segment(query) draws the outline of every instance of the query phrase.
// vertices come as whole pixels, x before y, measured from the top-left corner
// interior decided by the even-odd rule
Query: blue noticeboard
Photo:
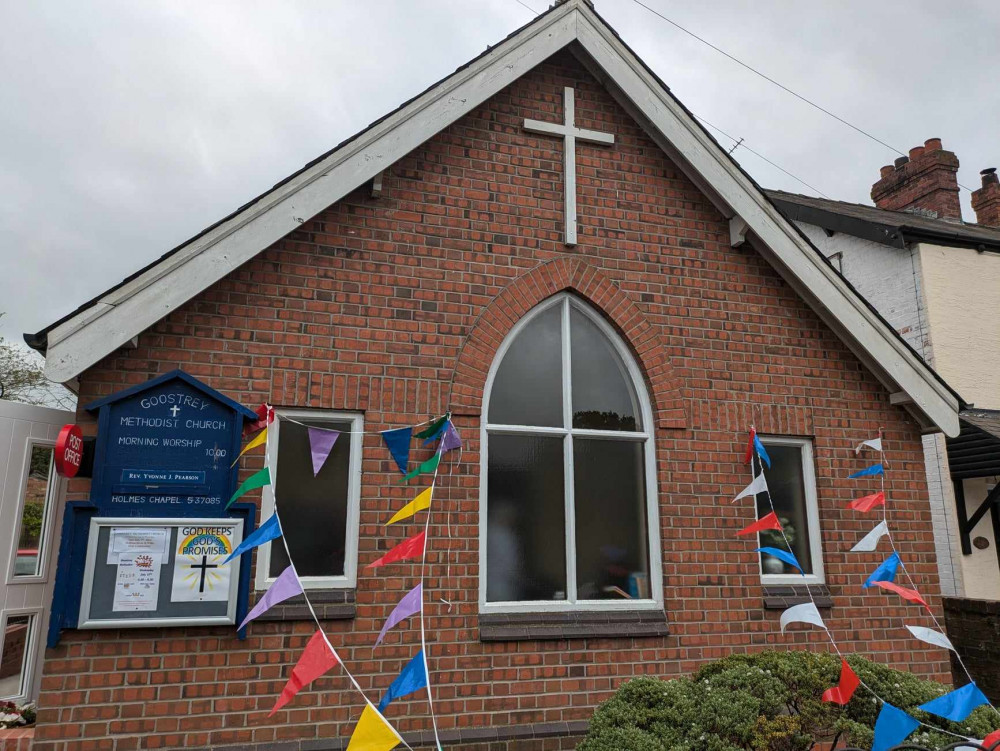
[[[67,504],[48,644],[56,644],[60,629],[76,627],[82,591],[90,519],[108,517],[193,519],[227,517],[244,519],[244,535],[251,531],[254,521],[254,506],[238,503],[226,511],[225,506],[236,487],[238,467],[232,465],[240,450],[244,421],[257,421],[257,414],[178,369],[147,382],[120,392],[86,406],[87,411],[98,414],[98,430],[89,502]],[[249,566],[241,566],[238,614],[245,613],[249,582]]]

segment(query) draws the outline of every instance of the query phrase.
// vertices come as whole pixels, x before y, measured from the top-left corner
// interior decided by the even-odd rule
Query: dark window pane
[[[561,322],[562,304],[556,304],[532,319],[516,337],[505,354],[496,374],[491,390],[488,419],[494,424],[546,426],[562,427]]]
[[[7,618],[2,636],[2,652],[0,652],[0,698],[20,697],[24,695],[26,662],[27,657],[30,653],[30,641],[32,619],[32,615],[12,615]]]
[[[806,574],[813,573],[812,565],[802,462],[802,447],[777,445],[763,441],[771,462],[770,470],[765,466],[764,471],[774,508],[795,556]],[[799,574],[795,568],[771,556],[761,554],[763,574]],[[760,533],[760,545],[787,550],[781,531],[771,530]],[[759,518],[771,512],[766,494],[761,493],[756,498]]]
[[[276,474],[275,498],[284,534],[290,549],[295,552],[296,570],[300,576],[339,576],[345,573],[346,528],[349,499],[350,455],[352,439],[350,422],[332,422],[312,420],[300,420],[316,427],[344,431],[338,438],[318,475],[314,477],[307,428],[285,420],[280,424]],[[270,576],[278,576],[288,565],[288,559],[281,539],[271,542]]]
[[[594,322],[583,313],[571,306],[571,345],[573,428],[635,431],[641,427],[638,402],[624,363],[611,343]]]
[[[15,563],[14,576],[37,576],[40,570],[41,552],[47,504],[51,490],[52,476],[52,461],[54,450],[51,446],[33,446],[31,450],[29,471],[26,482]]]
[[[642,442],[575,438],[574,443],[577,583],[578,599],[624,599],[624,593],[633,597],[650,598],[644,464],[644,451]]]
[[[487,599],[491,602],[542,600],[564,600],[566,596],[565,523],[563,437],[517,436],[489,434],[488,441]]]

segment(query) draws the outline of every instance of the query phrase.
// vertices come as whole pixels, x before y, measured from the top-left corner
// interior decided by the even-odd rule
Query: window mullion
[[[562,364],[563,420],[567,433],[564,439],[564,477],[566,556],[567,601],[574,604],[577,600],[575,514],[573,441],[572,430],[572,387],[570,333],[570,305],[568,296],[563,300],[562,315]]]

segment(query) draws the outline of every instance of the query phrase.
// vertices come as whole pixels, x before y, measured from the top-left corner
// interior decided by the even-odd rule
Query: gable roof
[[[46,376],[65,383],[142,332],[169,313],[385,169],[560,50],[568,48],[730,222],[734,245],[749,241],[883,383],[926,429],[957,435],[961,398],[905,343],[869,303],[844,280],[798,228],[781,213],[756,184],[585,0],[564,0],[469,63],[211,227],[52,326],[25,338],[31,345],[46,351]]]
[[[85,410],[92,413],[106,405],[118,402],[166,383],[176,380],[182,381],[197,391],[231,409],[246,420],[256,421],[260,418],[255,411],[235,401],[218,391],[210,387],[181,369],[175,369],[146,382],[131,387],[125,390],[118,392],[86,405]]]
[[[980,225],[942,219],[904,211],[892,211],[866,205],[820,198],[776,190],[767,190],[765,194],[791,219],[856,236],[889,246],[903,248],[913,242],[926,242],[957,247],[965,247],[985,251],[1000,252],[1000,229]]]

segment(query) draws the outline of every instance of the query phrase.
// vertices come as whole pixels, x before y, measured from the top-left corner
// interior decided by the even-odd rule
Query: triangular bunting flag
[[[275,605],[303,592],[301,584],[292,566],[288,566],[274,581],[239,626],[237,630],[241,630],[251,621]]]
[[[738,536],[756,533],[767,530],[781,530],[782,527],[778,518],[774,512],[770,512],[765,516],[761,518],[754,523],[737,532]]]
[[[408,468],[408,460],[412,435],[412,427],[408,427],[380,432],[381,436],[402,474],[406,475]]]
[[[975,683],[969,683],[964,686],[945,695],[919,706],[919,709],[955,722],[964,722],[976,707],[990,703],[987,698]]]
[[[884,469],[882,464],[875,464],[852,474],[848,476],[849,479],[860,478],[862,477],[884,475]]]
[[[888,703],[884,703],[877,718],[874,730],[874,739],[872,751],[886,751],[899,744],[919,726],[919,722],[903,711]]]
[[[885,582],[893,582],[900,564],[901,560],[897,552],[893,552],[868,578],[863,585],[864,588],[869,588],[876,582],[880,581]]]
[[[432,485],[423,491],[413,500],[407,504],[394,515],[385,525],[386,526],[410,517],[422,510],[428,509],[431,503],[434,486]]]
[[[448,414],[436,419],[426,428],[415,434],[418,439],[427,439],[427,441],[433,440],[444,430],[449,419],[449,415]]]
[[[822,701],[835,703],[842,706],[847,704],[860,684],[860,681],[858,677],[846,661],[842,659],[842,668],[838,685],[825,691],[822,696]]]
[[[312,465],[315,477],[323,467],[336,441],[340,434],[340,431],[320,429],[312,427],[307,427],[310,446]]]
[[[367,568],[375,568],[403,560],[418,558],[422,557],[424,552],[425,538],[425,531],[420,533],[408,539],[397,545],[381,557],[367,566]]]
[[[268,431],[265,427],[261,432],[256,435],[251,441],[247,443],[238,456],[231,465],[231,467],[235,465],[244,454],[256,447],[263,444],[267,441],[267,437]]]
[[[885,504],[885,494],[880,491],[873,494],[861,497],[851,501],[848,505],[851,509],[866,513],[877,507],[881,506]]]
[[[273,407],[266,403],[259,406],[255,411],[258,418],[256,421],[245,423],[243,429],[243,435],[247,436],[265,428],[273,422],[275,418],[275,413]]]
[[[400,674],[389,687],[378,706],[379,711],[383,711],[388,704],[395,699],[407,695],[427,686],[428,682],[423,650],[420,650],[403,669]]]
[[[249,477],[240,485],[227,504],[226,510],[239,498],[248,492],[271,484],[270,472],[268,467],[265,467]]]
[[[855,452],[857,456],[866,447],[870,448],[879,452],[882,452],[882,438],[876,438],[863,441],[856,447]]]
[[[753,439],[755,449],[760,460],[770,469],[771,467],[771,461],[758,435],[755,432]]]
[[[775,557],[798,570],[804,575],[804,572],[801,567],[796,558],[791,552],[772,547],[762,547],[755,549],[759,552]]]
[[[941,647],[953,651],[957,651],[948,637],[938,631],[929,628],[916,626],[907,625],[905,626],[915,638],[931,645]]]
[[[307,644],[274,706],[268,716],[273,716],[277,711],[290,702],[293,697],[303,688],[338,664],[339,660],[321,631],[316,631]]]
[[[889,533],[886,522],[882,521],[860,540],[855,546],[851,548],[850,552],[872,552],[876,550],[881,537]]]
[[[916,590],[908,589],[887,581],[875,581],[874,585],[897,594],[908,601],[920,603],[930,612],[931,609],[927,603]]]
[[[418,584],[404,596],[390,614],[383,627],[374,645],[378,646],[382,641],[388,630],[410,616],[420,612],[422,607],[422,584]]]
[[[752,482],[734,498],[732,502],[735,502],[740,499],[749,496],[754,496],[759,493],[768,491],[766,480],[762,472],[760,475],[756,476]]]
[[[779,621],[782,633],[784,633],[786,627],[792,623],[808,623],[817,626],[826,630],[827,628],[815,604],[811,602],[793,606],[785,610],[781,615]]]
[[[367,703],[357,724],[347,747],[347,751],[390,751],[400,743],[401,739],[397,732],[393,729],[372,704]]]
[[[234,558],[264,543],[276,539],[282,535],[280,524],[277,514],[274,514],[260,525],[254,532],[241,542],[238,546],[223,562],[224,565]]]
[[[460,435],[452,422],[449,420],[448,424],[441,442],[440,451],[443,453],[456,449],[461,449],[462,445]]]
[[[431,473],[436,471],[442,457],[442,453],[439,449],[433,456],[422,463],[414,470],[404,476],[402,482],[406,482],[422,473]]]
[[[756,432],[754,427],[751,427],[748,434],[748,442],[743,461],[744,464],[750,464],[753,455]]]

